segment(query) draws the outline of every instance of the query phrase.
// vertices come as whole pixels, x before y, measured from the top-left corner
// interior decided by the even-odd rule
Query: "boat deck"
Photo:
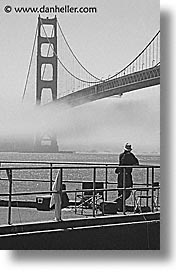
[[[123,187],[117,187],[117,176],[114,172],[118,164],[106,163],[82,163],[26,163],[23,162],[19,163],[1,163],[0,171],[1,173],[0,184],[0,247],[3,249],[159,249],[160,245],[160,187],[159,180],[160,178],[159,165],[144,165],[132,166],[134,172],[139,180],[135,184],[133,181],[133,187],[126,187],[125,166],[121,166],[123,173]],[[56,197],[56,202],[60,196],[60,202],[62,206],[64,194],[69,196],[69,204],[62,209],[57,208],[62,221],[55,221],[55,210],[50,210],[50,203],[51,195]],[[120,190],[122,191],[122,212],[118,211],[117,203],[114,202]],[[126,192],[130,190],[131,196],[125,201]],[[53,186],[58,185],[56,190]]]
[[[72,219],[68,218],[59,222],[50,221],[44,222],[21,223],[21,224],[8,225],[0,226],[0,243],[1,249],[67,249],[87,249],[92,250],[99,249],[114,249],[118,250],[129,249],[153,249],[157,250],[160,249],[160,212],[154,213],[145,213],[125,215],[118,214],[114,215],[90,217],[92,216],[83,216]]]
[[[14,207],[13,206],[12,211],[11,225],[16,224],[26,223],[37,222],[50,222],[55,220],[55,213],[54,209],[49,211],[40,211],[35,208],[20,208]],[[79,209],[78,209],[76,215],[75,212],[75,207],[73,206],[69,206],[69,207],[62,209],[62,220],[79,219],[88,219],[92,218],[93,214],[92,213],[92,209],[84,209],[83,214],[81,211],[83,210]],[[8,207],[0,207],[0,226],[3,225],[7,225],[8,209]],[[102,212],[98,210],[96,214],[96,217],[106,217],[110,215],[111,214],[102,214]],[[114,214],[110,216],[115,216],[117,217],[124,214],[122,212],[118,212]],[[126,215],[132,215],[135,213],[126,211]]]

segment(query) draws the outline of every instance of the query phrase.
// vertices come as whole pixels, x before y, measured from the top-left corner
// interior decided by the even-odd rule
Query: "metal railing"
[[[17,162],[2,161],[0,168],[0,181],[8,181],[8,192],[0,192],[0,197],[8,197],[8,215],[7,220],[8,224],[12,224],[12,207],[13,197],[18,196],[23,197],[29,195],[37,196],[38,195],[46,195],[59,194],[61,195],[65,193],[75,195],[79,192],[92,191],[92,214],[94,218],[96,215],[96,195],[97,191],[102,191],[104,194],[104,200],[107,201],[108,199],[108,194],[111,192],[116,192],[122,190],[123,207],[122,210],[123,215],[127,214],[126,213],[126,204],[125,195],[127,191],[137,192],[138,191],[146,191],[146,206],[149,206],[149,192],[151,199],[151,211],[155,212],[154,192],[161,189],[159,183],[156,187],[155,172],[156,169],[160,169],[160,165],[148,165],[126,166],[120,166],[123,172],[123,180],[121,188],[117,187],[117,183],[116,176],[114,173],[115,168],[119,165],[116,163],[91,163],[75,162],[77,163],[69,162],[26,162],[21,161]],[[78,172],[86,170],[91,176],[91,181],[94,186],[90,189],[81,189],[73,188],[70,190],[62,190],[62,188],[58,191],[53,191],[52,186],[54,181],[53,178],[53,172],[57,173],[59,169],[61,172],[61,182],[70,185],[81,184],[86,181],[79,177],[75,179],[68,179],[63,175],[70,170],[75,171],[75,175],[78,175]],[[13,190],[13,186],[18,182],[32,182],[37,183],[41,182],[42,184],[49,183],[48,190],[33,191],[15,192]],[[145,182],[138,182],[133,184],[133,187],[126,187],[126,168],[132,167],[134,172],[135,169],[143,169],[142,174],[145,174]],[[23,178],[21,172],[28,171],[32,172],[35,171],[39,174],[39,170],[44,171],[49,171],[49,179],[37,178]],[[97,179],[98,178],[97,173],[99,169],[103,170],[105,172],[99,171],[101,174],[101,182],[103,182],[104,188],[96,189],[96,183],[99,182]],[[6,177],[1,177],[2,170],[6,173]],[[110,181],[110,175],[112,178],[112,174],[116,181]],[[109,188],[109,185],[115,185],[115,188]],[[14,177],[14,173],[18,174],[18,178]],[[30,167],[29,164],[33,164]]]

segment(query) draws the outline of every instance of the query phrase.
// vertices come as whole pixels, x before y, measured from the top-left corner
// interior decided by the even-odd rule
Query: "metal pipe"
[[[107,189],[107,184],[108,177],[107,172],[108,172],[107,168],[107,164],[106,166],[105,171],[105,189]],[[105,201],[107,201],[107,190],[105,192]]]
[[[52,175],[53,170],[52,167],[52,162],[50,165],[50,191],[52,191],[52,182],[53,184]],[[50,193],[50,195],[51,195],[51,194]]]
[[[35,195],[44,194],[57,193],[57,191],[39,191],[37,192],[27,192],[15,193],[11,194],[11,196],[15,196],[28,195]],[[138,187],[140,188],[136,187],[129,187],[125,189],[128,190],[143,190],[145,191],[150,190],[153,188],[151,187]],[[77,189],[75,190],[62,190],[62,193],[73,193],[77,191],[82,192],[82,189],[78,190]],[[114,191],[123,190],[123,188],[119,188],[119,187],[117,188],[111,188],[107,191]],[[9,196],[9,193],[0,193],[0,196]],[[104,188],[100,189],[97,190],[101,191],[106,191],[106,189]],[[93,189],[86,189],[86,191],[93,191]],[[160,187],[155,187],[155,189],[160,189]]]
[[[123,177],[123,194],[122,198],[123,206],[123,213],[125,216],[126,208],[125,202],[126,188],[126,178],[125,180],[126,169],[124,168],[122,169]]]
[[[77,212],[77,207],[76,209],[77,203],[77,191],[75,191],[74,195],[75,193],[75,215]]]
[[[108,179],[108,170],[109,168],[113,168],[115,167],[111,164],[105,164],[104,167],[97,165],[96,167],[94,166],[80,166],[74,167],[74,169],[85,169],[89,170],[90,168],[93,169],[93,182],[92,180],[93,185],[92,189],[86,189],[86,191],[91,191],[93,194],[93,215],[95,218],[96,214],[96,178],[96,172],[98,167],[101,169],[105,169],[105,181],[102,182],[105,183],[105,188],[99,189],[97,190],[100,191],[104,191],[107,196],[109,191],[113,191],[122,190],[123,198],[123,213],[125,216],[126,208],[126,202],[125,197],[127,191],[130,190],[137,190],[138,188],[138,187],[126,188],[125,177],[125,167],[127,166],[121,166],[123,170],[123,181],[122,188],[111,188],[107,190],[108,184],[109,184]],[[19,171],[22,170],[31,169],[31,168],[35,170],[41,169],[41,167],[22,167],[24,168],[18,167],[5,167],[0,169],[1,170],[5,170],[7,174],[7,178],[9,182],[9,193],[7,194],[0,194],[0,196],[8,196],[9,200],[8,207],[8,224],[11,224],[12,206],[12,198],[15,196],[44,194],[48,194],[59,193],[61,197],[63,193],[73,193],[77,191],[78,193],[78,190],[62,190],[62,184],[59,191],[50,191],[52,190],[37,192],[29,192],[13,193],[12,183],[14,183],[14,178],[13,180],[12,174],[13,170]],[[160,189],[160,187],[154,186],[154,170],[155,168],[159,168],[161,166],[151,165],[145,165],[141,166],[131,166],[134,168],[147,168],[147,181],[146,186],[148,187],[139,187],[139,188],[148,192],[151,190],[149,194],[153,193],[152,194],[152,210],[154,213],[154,193],[155,189]],[[70,182],[63,179],[63,174],[65,170],[62,169],[72,169],[72,167],[59,166],[61,179],[62,183],[65,182]],[[57,167],[53,167],[53,166],[52,162],[48,167],[42,167],[43,170],[44,168],[47,172],[49,168],[50,170],[50,180],[46,182],[51,182],[51,172],[53,169],[57,169]],[[150,174],[150,169],[152,169],[152,183],[149,182]],[[70,181],[71,182],[79,182],[77,181]],[[85,190],[80,190],[81,193]],[[40,180],[44,182],[45,182],[45,180]],[[111,183],[115,184],[117,183],[113,182]],[[61,216],[61,211],[60,214]]]
[[[152,168],[152,212],[154,212],[154,168]]]
[[[11,198],[13,196],[30,195],[48,194],[52,193],[53,195],[53,193],[57,193],[57,191],[39,191],[37,192],[27,192],[15,193],[11,194]],[[153,188],[151,187],[142,187],[144,188],[140,187],[139,188],[137,187],[129,187],[125,189],[128,190],[143,190],[145,191],[150,190]],[[78,190],[62,190],[62,193],[73,193],[77,191],[78,193],[78,191],[82,192],[82,189]],[[107,191],[114,191],[123,190],[123,188],[111,188]],[[0,193],[0,196],[9,196],[9,193]],[[101,191],[106,191],[106,189],[104,188],[100,189],[97,190]],[[93,189],[86,189],[86,191],[93,191]],[[155,187],[155,189],[160,189],[160,187]]]
[[[50,182],[50,180],[40,179],[22,179],[24,178],[20,179],[15,179],[14,177],[13,182],[13,183],[18,182],[46,182],[46,183]],[[1,181],[8,181],[8,178],[0,178]]]
[[[83,209],[84,211],[83,206],[83,198],[84,192],[82,190],[82,196],[81,209],[81,213],[83,216]]]
[[[83,166],[70,166],[72,167],[64,166],[57,166],[52,168],[56,169],[60,169],[61,168],[66,169],[70,170],[68,169],[91,169],[95,168],[100,165],[85,166],[87,165],[86,164]],[[40,167],[36,166],[35,167],[33,166],[29,167],[25,166],[26,167],[9,167],[13,170],[38,170],[47,169],[51,169],[50,167],[38,166]],[[160,166],[158,165],[138,165],[140,166],[134,165],[128,165],[129,168],[148,168],[146,167],[153,168],[160,168]],[[108,164],[108,168],[116,168],[117,164]],[[2,167],[4,168],[0,168],[0,170],[6,170],[10,168],[8,167]],[[125,165],[121,165],[121,168],[126,168],[126,166]],[[103,166],[99,168],[103,168]]]
[[[147,176],[147,181],[146,185],[148,188],[149,184],[149,168],[147,168],[147,173],[146,178]],[[148,199],[149,192],[147,189],[147,194],[146,205],[148,208],[149,197]]]
[[[95,191],[96,185],[95,187],[96,183],[96,168],[93,168],[93,217],[95,217]]]
[[[60,211],[59,215],[61,220],[62,220],[62,215],[61,217],[62,212],[61,209],[62,195],[62,186],[63,174],[63,170],[61,167],[60,172],[61,180],[60,191],[59,189],[60,195],[59,193],[60,197],[60,206],[59,211]]]
[[[9,194],[8,209],[8,223],[10,226],[11,222],[11,202],[12,196],[11,198],[12,190],[12,169],[7,169],[6,171],[8,179],[9,179]]]

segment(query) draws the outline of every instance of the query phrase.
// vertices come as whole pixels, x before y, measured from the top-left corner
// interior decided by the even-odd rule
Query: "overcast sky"
[[[24,6],[40,6],[44,5],[49,6],[55,5],[90,6],[97,7],[97,14],[57,14],[64,33],[73,50],[86,68],[94,74],[101,78],[115,73],[121,69],[133,59],[147,44],[160,28],[160,13],[158,0],[101,0],[78,1],[30,0],[26,1],[22,0],[1,0],[0,5],[0,33],[1,37],[0,48],[0,71],[1,77],[0,100],[0,131],[8,135],[17,133],[21,134],[28,130],[32,131],[34,112],[32,116],[30,108],[24,109],[20,107],[32,46],[37,20],[38,14],[18,14],[12,11],[11,13],[5,13],[4,8],[7,4],[13,7]],[[126,94],[120,99],[106,99],[79,107],[64,114],[57,114],[57,119],[54,124],[58,131],[62,148],[76,149],[79,147],[93,149],[97,148],[101,150],[120,148],[127,141],[132,143],[136,151],[143,152],[159,151],[159,140],[160,136],[159,121],[159,108],[160,100],[159,86]],[[56,14],[42,14],[41,17],[52,16]],[[35,89],[31,88],[31,93],[35,94]],[[37,123],[44,123],[38,118]],[[47,122],[47,117],[43,119]],[[36,123],[35,127],[39,127]]]

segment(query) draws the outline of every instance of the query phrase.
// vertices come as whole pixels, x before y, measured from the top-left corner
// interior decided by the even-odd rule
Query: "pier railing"
[[[5,191],[1,188],[0,189],[0,198],[6,198],[8,210],[7,213],[7,223],[12,225],[12,218],[13,198],[16,197],[24,198],[26,196],[41,196],[57,194],[62,196],[65,192],[69,196],[71,195],[74,200],[72,206],[74,209],[74,214],[76,214],[79,207],[79,202],[77,205],[77,194],[83,194],[83,192],[88,191],[92,192],[91,211],[93,217],[96,217],[97,213],[97,192],[103,192],[103,203],[113,201],[112,192],[116,198],[117,197],[116,193],[122,190],[122,206],[121,215],[129,214],[128,211],[127,202],[125,199],[126,192],[130,190],[132,193],[131,197],[133,198],[132,206],[134,210],[133,213],[138,207],[138,211],[141,211],[141,200],[145,199],[145,205],[147,210],[152,212],[159,211],[160,207],[159,196],[160,191],[159,174],[155,172],[161,169],[159,165],[120,166],[123,174],[122,187],[120,188],[117,187],[117,176],[114,171],[118,167],[118,163],[89,163],[75,162],[77,163],[69,162],[30,162],[2,161],[0,168],[0,187],[2,182],[5,187]],[[136,169],[143,179],[136,182],[133,178],[133,187],[126,187],[126,168],[133,168],[133,175]],[[14,191],[14,187],[18,182],[28,183],[28,187],[32,184],[36,185],[41,184],[41,186],[45,185],[44,190],[39,190],[35,188],[31,191]],[[52,190],[52,187],[55,180],[55,176],[58,171],[60,171],[61,182],[61,186],[60,190]],[[92,182],[92,189],[83,189],[80,185],[87,181]],[[103,182],[103,188],[97,190],[96,183]],[[62,189],[63,184],[71,188]],[[30,177],[24,176],[26,170]],[[88,174],[89,180],[86,179],[84,174]],[[45,173],[41,178],[40,176],[41,172]],[[80,212],[83,214],[83,205]],[[157,190],[157,198],[154,196]],[[34,174],[38,176],[34,179]],[[61,213],[59,214],[62,216],[62,210],[60,209]],[[68,177],[69,171],[71,171],[70,175]],[[144,191],[146,195],[142,195]],[[46,176],[46,170],[47,172],[47,178]]]

